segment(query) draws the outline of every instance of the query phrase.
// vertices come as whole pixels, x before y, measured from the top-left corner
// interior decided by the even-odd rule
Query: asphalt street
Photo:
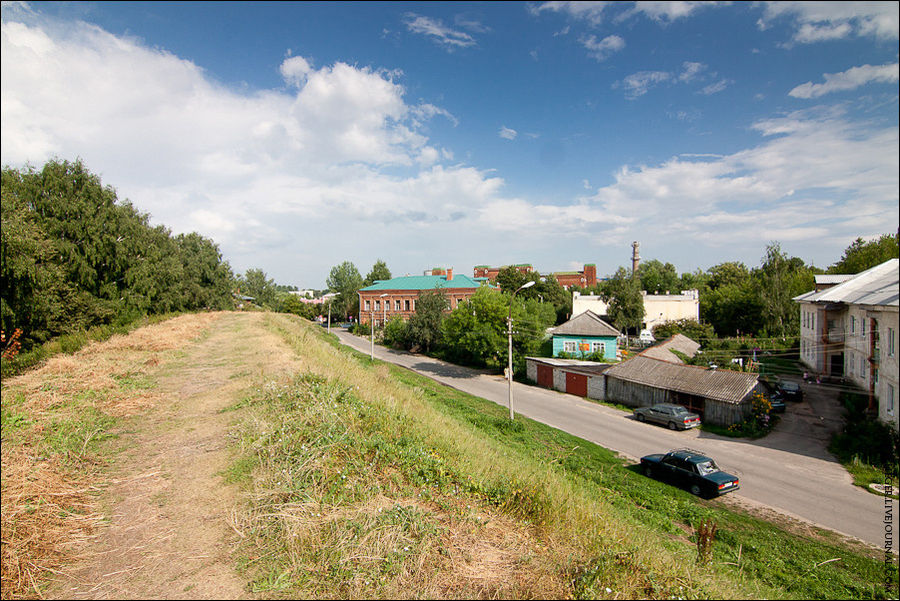
[[[698,450],[713,457],[722,469],[740,477],[741,490],[731,495],[751,505],[761,505],[793,518],[802,520],[856,538],[883,549],[885,544],[885,499],[854,486],[850,475],[820,444],[790,432],[775,433],[756,441],[721,437],[695,429],[681,432],[674,432],[659,426],[637,422],[631,414],[575,396],[537,387],[513,383],[514,412],[608,448],[635,461],[644,455],[685,447]],[[415,371],[446,385],[504,406],[508,405],[508,383],[503,377],[447,363],[423,356],[376,346],[374,357]],[[370,342],[340,329],[331,329],[344,344],[365,353],[370,354]],[[897,516],[897,501],[891,501],[891,516]]]

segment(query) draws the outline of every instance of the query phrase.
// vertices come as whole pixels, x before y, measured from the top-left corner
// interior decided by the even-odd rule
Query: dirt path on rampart
[[[143,415],[130,419],[120,435],[122,451],[115,464],[112,485],[105,491],[103,500],[109,520],[86,555],[50,593],[53,598],[105,599],[112,598],[246,598],[250,596],[234,569],[233,548],[240,535],[231,527],[231,514],[238,500],[236,487],[225,485],[222,472],[228,465],[228,426],[233,414],[220,412],[240,399],[248,386],[266,377],[297,369],[293,354],[282,341],[263,327],[264,314],[225,313],[213,322],[208,333],[197,342],[186,344],[182,356],[161,367],[155,377],[162,400]]]

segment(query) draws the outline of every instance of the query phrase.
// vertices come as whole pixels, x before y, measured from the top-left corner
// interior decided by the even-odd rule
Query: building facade
[[[601,318],[588,310],[552,330],[553,357],[559,357],[563,352],[567,355],[575,355],[582,358],[595,354],[601,356],[604,361],[615,361],[617,357],[617,344],[619,332],[612,326],[603,321]]]
[[[423,292],[439,289],[446,295],[451,311],[467,300],[483,285],[487,285],[487,278],[472,278],[462,275],[454,276],[453,268],[445,270],[432,270],[421,276],[404,276],[376,282],[372,285],[359,290],[359,323],[367,324],[373,321],[376,326],[381,326],[396,315],[407,321],[415,312],[419,294]]]
[[[849,381],[869,394],[869,410],[878,415],[879,419],[900,429],[898,405],[898,297],[900,293],[900,261],[894,259],[853,276],[831,276],[833,281],[822,282],[817,275],[816,290],[794,298],[799,305],[801,326],[800,361],[816,374],[842,381]]]
[[[683,319],[690,319],[699,321],[699,290],[693,289],[674,294],[654,295],[643,292],[643,301],[645,314],[641,329],[651,329],[658,325]],[[583,295],[576,291],[573,295],[573,317],[588,310],[598,315],[608,315],[608,304],[599,295]]]

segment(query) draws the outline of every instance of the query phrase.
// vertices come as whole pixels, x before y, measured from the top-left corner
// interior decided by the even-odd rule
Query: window
[[[893,385],[888,385],[887,396],[887,414],[893,417],[894,413],[895,395],[895,390]]]
[[[855,316],[851,316],[850,329],[851,334],[855,334],[856,330],[856,320]]]
[[[364,301],[364,310],[366,311],[370,311],[370,302],[368,299]]]
[[[605,354],[605,343],[601,342],[593,342],[592,345],[592,351],[595,353]]]
[[[407,299],[405,300],[404,301],[404,310],[406,311],[410,311],[410,301],[411,300]]]
[[[397,311],[401,311],[401,300],[397,299],[396,301],[395,299],[395,310]]]
[[[377,311],[381,309],[381,301],[379,300],[375,300],[375,310]]]
[[[895,345],[896,331],[892,328],[888,328],[887,335],[887,348],[888,356],[893,357],[895,354]]]
[[[576,350],[576,342],[574,341],[564,341],[563,345],[564,347],[564,352],[569,353],[574,353]]]

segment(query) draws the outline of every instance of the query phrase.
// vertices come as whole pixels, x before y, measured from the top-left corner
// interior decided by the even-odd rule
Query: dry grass
[[[1,388],[4,419],[2,454],[2,599],[39,597],[48,577],[59,572],[91,536],[101,517],[96,508],[96,493],[107,485],[96,441],[108,435],[114,419],[137,414],[152,406],[160,397],[153,389],[151,376],[170,352],[204,333],[218,317],[215,313],[182,316],[137,330],[126,336],[115,336],[102,343],[93,343],[75,354],[57,356],[21,376],[4,380]]]

